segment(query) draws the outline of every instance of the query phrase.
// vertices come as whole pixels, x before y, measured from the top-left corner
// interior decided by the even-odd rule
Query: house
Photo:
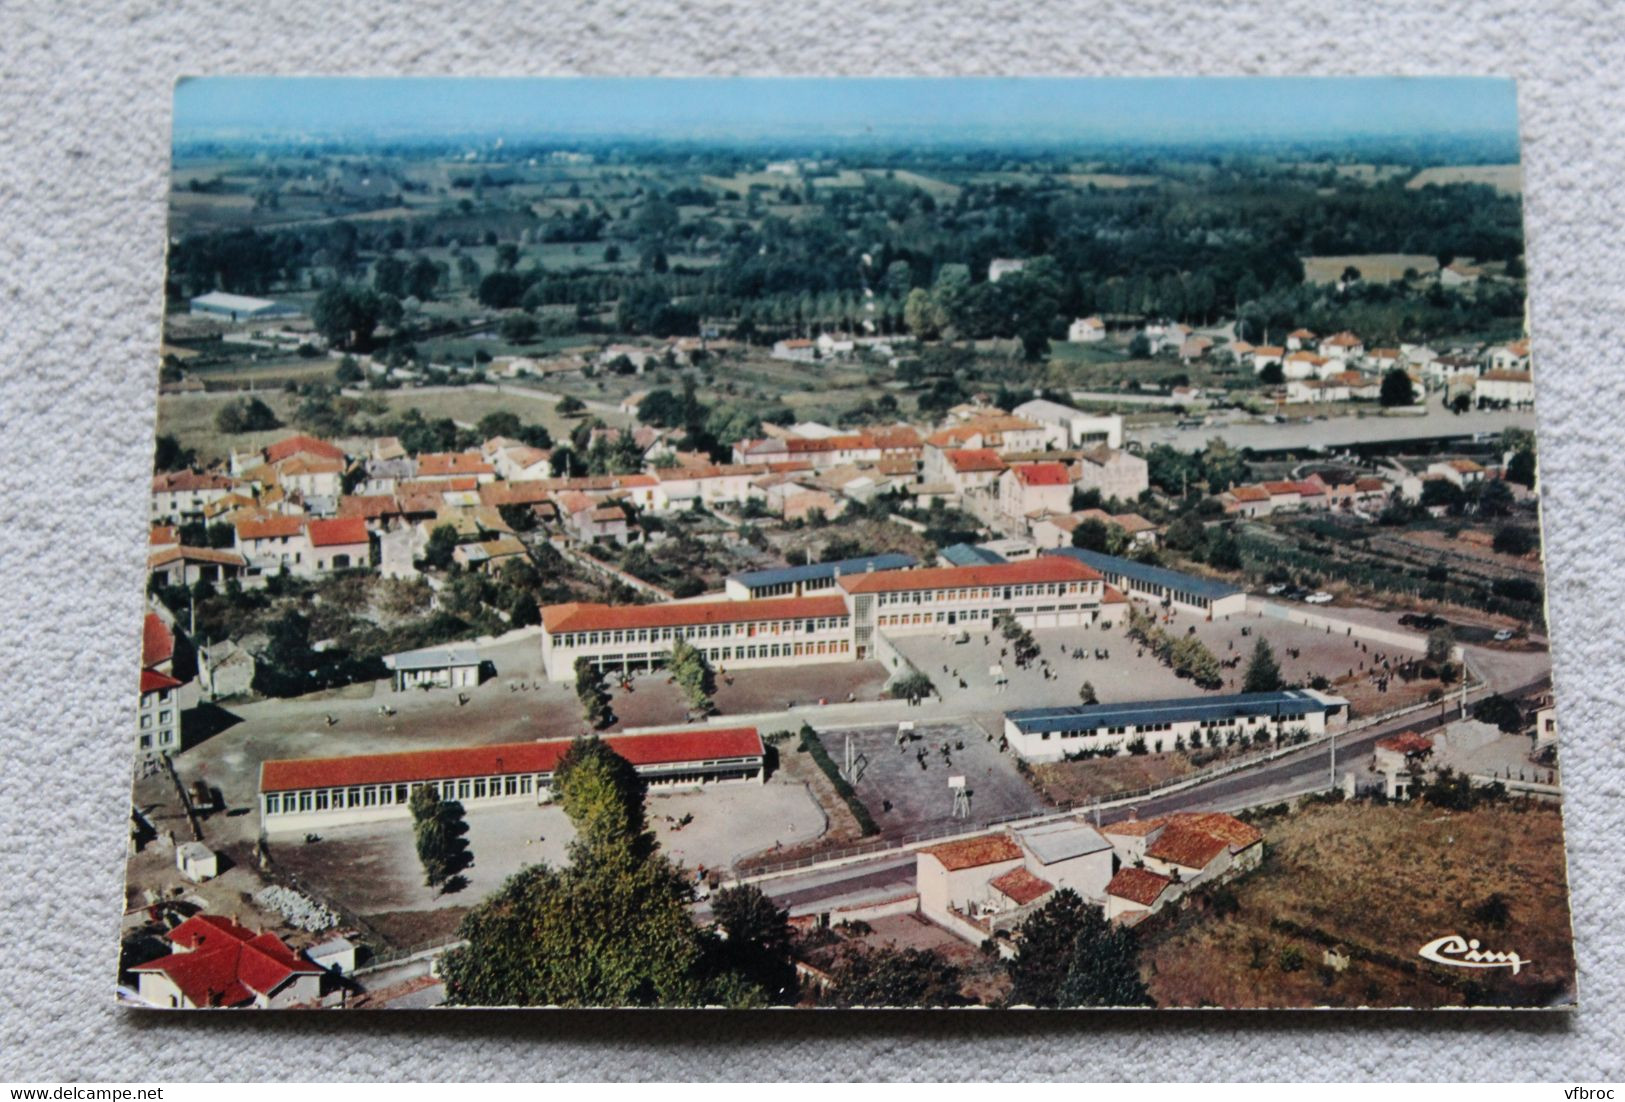
[[[896,457],[919,457],[922,442],[915,430],[907,426],[893,426],[888,428],[813,437],[797,436],[771,436],[758,440],[743,440],[735,444],[732,459],[735,464],[764,463],[778,465],[797,463],[819,469],[851,463],[866,464]]]
[[[1162,322],[1147,325],[1142,332],[1148,343],[1150,354],[1156,355],[1166,351],[1179,349],[1191,333],[1190,328],[1182,323]]]
[[[1425,779],[1428,771],[1427,762],[1432,758],[1435,747],[1432,737],[1412,731],[1407,731],[1378,740],[1374,749],[1373,769],[1382,775],[1384,796],[1391,800],[1404,800],[1414,795],[1418,784]]]
[[[232,492],[236,483],[230,478],[221,474],[184,471],[158,473],[152,478],[151,486],[149,518],[152,523],[169,524],[184,523],[203,519],[205,507]]]
[[[1286,351],[1283,347],[1266,345],[1254,348],[1251,353],[1251,365],[1255,373],[1260,373],[1271,363],[1281,363],[1285,357]]]
[[[1001,514],[1009,521],[1022,522],[1029,516],[1070,511],[1073,484],[1070,472],[1064,464],[1056,462],[1042,462],[1008,468],[998,479]]]
[[[272,933],[256,933],[223,916],[198,913],[177,926],[167,934],[173,952],[129,969],[137,976],[139,997],[151,1006],[188,1009],[227,1008],[281,1009],[317,1003],[322,991],[323,968],[297,955]]]
[[[1283,377],[1288,381],[1311,379],[1318,377],[1319,370],[1329,362],[1326,358],[1311,352],[1301,350],[1287,353],[1281,362]]]
[[[1024,417],[994,413],[970,418],[940,430],[927,437],[925,442],[926,448],[990,448],[1001,451],[1014,452],[1038,451],[1045,447],[1046,427]]]
[[[527,553],[524,544],[514,536],[504,536],[499,538],[477,542],[460,543],[453,550],[453,560],[468,570],[481,570],[490,574],[498,573],[507,562],[514,561],[526,561]]]
[[[143,758],[157,753],[178,752],[182,747],[180,705],[177,690],[185,683],[151,666],[144,666],[140,674],[140,692],[136,743],[138,754]]]
[[[1078,488],[1086,490],[1093,489],[1099,492],[1103,500],[1136,501],[1149,487],[1149,468],[1145,459],[1127,451],[1100,446],[1079,451],[1075,478]]]
[[[1205,357],[1213,347],[1213,341],[1209,337],[1192,335],[1185,338],[1178,348],[1178,354],[1181,360],[1187,363]]]
[[[299,455],[291,457],[272,467],[275,473],[276,485],[286,494],[297,494],[306,499],[321,497],[336,499],[343,494],[346,464],[343,460]]]
[[[1438,461],[1429,465],[1424,472],[1425,477],[1438,477],[1450,482],[1459,488],[1464,489],[1484,481],[1486,474],[1485,468],[1472,460],[1459,458]]]
[[[1477,381],[1474,392],[1475,404],[1480,408],[1530,408],[1534,401],[1534,390],[1531,372],[1527,370],[1492,369],[1481,376]]]
[[[1110,514],[1101,509],[1090,509],[1062,515],[1049,515],[1033,521],[1030,527],[1030,534],[1036,546],[1041,549],[1071,548],[1076,529],[1091,520],[1120,531],[1126,543],[1131,546],[1157,546],[1160,530],[1158,526],[1135,513]]]
[[[813,362],[818,356],[815,342],[809,339],[797,339],[778,340],[772,347],[771,358],[779,360],[795,362]]]
[[[496,450],[488,457],[498,477],[511,481],[533,481],[551,478],[554,474],[551,462],[552,454],[550,450],[519,444],[513,444]]]
[[[1167,902],[1178,897],[1171,878],[1142,867],[1127,866],[1122,868],[1113,876],[1106,889],[1105,916],[1109,921],[1132,921],[1136,918],[1155,913]]]
[[[344,461],[348,458],[342,449],[328,442],[303,434],[296,434],[269,445],[259,454],[262,462],[274,466],[296,456]],[[234,454],[234,463],[238,457]]]
[[[1486,363],[1489,371],[1528,371],[1531,365],[1530,356],[1530,343],[1528,338],[1511,343],[1492,347],[1486,355]]]
[[[217,585],[242,576],[248,568],[243,555],[220,549],[173,546],[149,555],[148,568],[150,578],[165,586],[193,586],[202,581]]]
[[[1364,352],[1364,342],[1351,332],[1344,331],[1319,342],[1319,353],[1331,359],[1347,360],[1359,358]]]
[[[481,683],[482,661],[477,650],[470,646],[451,646],[419,649],[385,656],[382,662],[391,673],[392,689],[397,692],[410,688],[475,688]]]
[[[1069,326],[1067,340],[1074,343],[1095,343],[1105,340],[1107,335],[1104,323],[1098,316],[1091,316],[1086,318],[1079,318],[1072,321]]]
[[[605,501],[583,492],[568,491],[555,495],[555,502],[559,509],[561,521],[575,538],[585,544],[606,540],[622,544],[631,543],[634,529],[624,506],[617,501]]]
[[[306,520],[305,528],[308,557],[302,565],[306,568],[295,573],[322,574],[338,570],[371,566],[371,542],[365,518],[352,516],[322,520]]]
[[[198,657],[198,674],[199,686],[211,700],[243,695],[251,691],[257,663],[253,655],[239,643],[229,640],[224,640],[218,643],[200,647]]]
[[[1117,903],[1108,900],[1108,917],[1119,918],[1139,908],[1149,912],[1173,901],[1197,886],[1256,868],[1263,860],[1263,833],[1230,815],[1217,812],[1183,812],[1147,820],[1134,818],[1101,827],[1101,834],[1112,843],[1124,868],[1117,875],[1132,868],[1161,878],[1162,883],[1139,877],[1113,878],[1117,888],[1108,885],[1107,896],[1116,895]]]
[[[1477,283],[1484,273],[1482,268],[1458,260],[1440,269],[1438,275],[1440,286],[1447,288],[1459,288]]]
[[[1380,375],[1395,367],[1404,365],[1404,358],[1398,348],[1369,348],[1364,357],[1364,369]]]
[[[1022,271],[1026,265],[1027,261],[1023,259],[1003,258],[995,258],[989,262],[987,274],[988,283],[996,283],[1004,276]]]
[[[300,572],[308,547],[303,518],[272,514],[238,520],[234,526],[236,551],[245,558],[251,571],[257,573],[274,572],[285,567],[291,572]]]
[[[1300,328],[1287,335],[1285,347],[1289,351],[1295,351],[1312,349],[1317,341],[1317,337],[1315,333],[1305,328]]]
[[[497,478],[496,470],[477,450],[466,452],[426,453],[418,456],[416,480],[421,483],[440,482],[470,478],[481,484],[493,481]]]
[[[1123,421],[1121,415],[1091,415],[1063,404],[1045,399],[1035,399],[1016,406],[1011,415],[1043,426],[1045,430],[1043,446],[1054,446],[1062,449],[1099,446],[1121,448],[1123,440]]]
[[[993,834],[944,843],[919,850],[916,855],[916,881],[921,915],[976,943],[991,935],[991,930],[973,925],[971,921],[991,911],[1003,911],[1008,907],[994,897],[993,881],[1023,866],[1023,851],[1008,834]]]

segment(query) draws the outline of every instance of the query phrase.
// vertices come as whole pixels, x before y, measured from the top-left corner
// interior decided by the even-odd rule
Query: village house
[[[526,561],[527,553],[524,545],[514,536],[503,536],[498,538],[475,542],[461,543],[453,549],[453,560],[468,570],[479,570],[489,574],[499,573],[504,565],[511,561]]]
[[[1364,354],[1364,342],[1351,332],[1343,331],[1319,342],[1318,350],[1324,357],[1346,361],[1357,359]]]
[[[551,461],[552,455],[551,450],[533,447],[520,443],[512,443],[486,453],[482,448],[482,452],[491,464],[498,478],[509,481],[534,481],[552,478],[554,474]]]
[[[1004,258],[995,258],[989,262],[987,274],[988,283],[996,283],[1004,276],[1022,271],[1028,262],[1024,259]]]
[[[809,339],[794,338],[778,340],[773,346],[770,354],[772,359],[794,362],[813,362],[818,355],[815,343]]]
[[[852,463],[868,464],[892,457],[919,457],[922,443],[914,429],[906,426],[894,426],[889,428],[817,437],[768,437],[758,440],[744,440],[735,444],[732,459],[735,464],[765,463],[769,464],[804,463],[816,469]]]
[[[1045,399],[1035,399],[1016,406],[1011,415],[1028,420],[1044,427],[1044,442],[1039,446],[1051,446],[1063,449],[1101,446],[1121,448],[1123,440],[1123,423],[1121,415],[1100,415],[1088,414],[1066,405]]]
[[[1067,339],[1071,343],[1096,343],[1106,339],[1107,334],[1104,322],[1097,315],[1073,320],[1069,325]]]
[[[1000,512],[1008,523],[1018,524],[1024,532],[1027,519],[1048,513],[1064,513],[1070,509],[1073,484],[1068,468],[1063,463],[1047,462],[1019,466],[1008,469],[998,479]]]
[[[471,478],[481,485],[497,479],[495,468],[477,451],[463,452],[425,453],[418,456],[416,481],[420,483],[432,483]]]
[[[1264,345],[1251,349],[1250,357],[1252,369],[1255,373],[1260,373],[1271,363],[1282,363],[1286,353],[1284,347]]]
[[[1041,450],[1045,447],[1046,431],[1044,426],[1026,418],[995,413],[970,418],[937,431],[928,436],[925,442],[926,449],[989,448],[1003,452],[1024,452]]]
[[[234,1008],[283,1009],[319,1002],[325,969],[291,951],[275,934],[254,932],[223,916],[197,913],[168,932],[172,953],[130,968],[137,978],[139,998],[150,1006],[189,1009]]]
[[[155,612],[148,612],[143,620],[142,661],[136,740],[137,753],[141,759],[155,754],[177,752],[182,748],[181,711],[178,691],[185,683],[172,676],[176,642],[172,628]]]
[[[1492,346],[1485,355],[1485,363],[1488,371],[1526,372],[1531,368],[1529,339],[1524,339],[1506,344]]]
[[[172,545],[151,553],[148,562],[149,577],[163,586],[193,586],[203,581],[217,586],[228,580],[240,578],[247,570],[246,560],[239,554],[221,549],[187,547]]]
[[[1287,353],[1281,362],[1283,377],[1288,382],[1318,378],[1320,370],[1331,361],[1314,353],[1301,350]],[[1289,386],[1289,397],[1292,392]]]
[[[1116,500],[1126,503],[1136,501],[1149,487],[1149,468],[1145,459],[1128,451],[1097,446],[1077,453],[1078,462],[1075,473],[1076,485],[1083,490],[1097,490],[1104,501]]]
[[[1477,380],[1474,393],[1475,404],[1480,408],[1511,408],[1524,409],[1532,407],[1534,400],[1534,390],[1531,372],[1527,370],[1492,369],[1484,374]]]
[[[1378,740],[1374,749],[1373,769],[1382,776],[1384,797],[1391,800],[1405,800],[1414,795],[1418,785],[1425,780],[1429,770],[1428,761],[1433,757],[1434,745],[1432,737],[1412,731],[1407,731]]]
[[[168,523],[179,524],[203,519],[205,507],[232,492],[235,484],[232,479],[221,474],[184,471],[158,473],[152,478],[151,487],[149,519],[152,523]]]
[[[1111,514],[1101,509],[1088,509],[1060,515],[1048,515],[1035,520],[1030,524],[1030,535],[1037,549],[1056,549],[1073,547],[1074,532],[1082,525],[1090,521],[1095,521],[1118,531],[1128,547],[1157,546],[1161,529],[1157,525],[1136,513]]]
[[[1285,347],[1289,351],[1312,350],[1317,340],[1316,334],[1305,328],[1300,328],[1287,335]]]
[[[294,573],[323,574],[339,570],[371,566],[371,543],[365,520],[359,516],[322,520],[306,520],[305,527],[308,555],[304,565],[307,569]]]
[[[1487,473],[1483,466],[1469,459],[1458,458],[1437,461],[1429,465],[1424,472],[1425,477],[1433,477],[1442,478],[1459,488],[1464,489],[1483,482]]]

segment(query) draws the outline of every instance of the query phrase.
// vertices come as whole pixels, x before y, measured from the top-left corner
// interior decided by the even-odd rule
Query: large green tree
[[[1273,692],[1284,687],[1279,665],[1271,647],[1265,639],[1261,638],[1256,643],[1245,673],[1242,692]]]
[[[1012,983],[1006,1005],[1048,1007],[1105,1007],[1153,1005],[1139,972],[1138,945],[1132,930],[1108,923],[1101,908],[1087,903],[1069,889],[1062,889],[1020,926],[1017,955],[1005,964]]]

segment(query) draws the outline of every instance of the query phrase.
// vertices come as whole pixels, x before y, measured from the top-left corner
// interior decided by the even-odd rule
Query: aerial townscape
[[[1259,140],[937,138],[569,136],[485,128],[364,133],[188,128],[185,109],[208,80],[179,89],[119,993],[157,1007],[705,1006],[1552,1007],[1575,1001],[1544,583],[1516,130]]]

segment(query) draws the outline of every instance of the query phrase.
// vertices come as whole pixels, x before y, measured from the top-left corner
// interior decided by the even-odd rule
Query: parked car
[[[1309,595],[1303,599],[1305,603],[1314,604],[1323,604],[1330,603],[1333,599],[1332,595],[1324,591],[1320,591]]]
[[[1508,629],[1502,629],[1495,632],[1493,637],[1496,642],[1504,642],[1513,638],[1514,632]]]
[[[1275,583],[1265,587],[1265,593],[1272,596],[1282,594],[1287,588],[1286,584],[1279,583]]]

